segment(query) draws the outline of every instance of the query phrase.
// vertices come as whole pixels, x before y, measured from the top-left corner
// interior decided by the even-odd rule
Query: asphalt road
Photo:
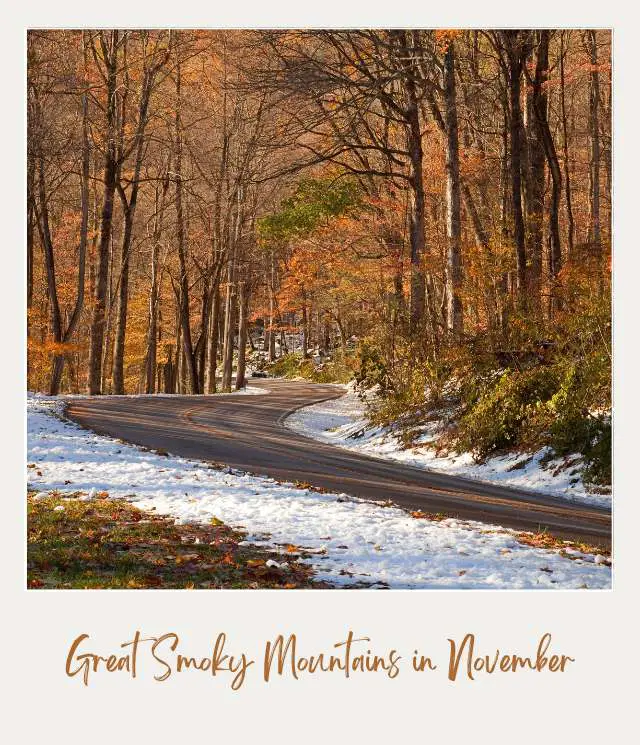
[[[466,479],[357,454],[304,437],[286,428],[282,421],[296,408],[340,396],[341,390],[332,386],[293,381],[254,379],[250,384],[268,389],[267,395],[185,396],[163,397],[99,397],[69,400],[67,412],[72,419],[94,431],[180,456],[225,464],[256,474],[267,475],[283,481],[301,481],[333,491],[374,500],[390,500],[404,508],[493,523],[524,530],[545,530],[559,537],[611,547],[611,514],[609,510],[574,505],[558,498]]]

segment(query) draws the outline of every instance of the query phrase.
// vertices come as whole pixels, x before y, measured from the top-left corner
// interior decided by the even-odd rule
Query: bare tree
[[[462,279],[461,216],[460,177],[458,143],[458,126],[456,96],[455,69],[455,42],[451,39],[444,57],[444,86],[446,133],[446,173],[447,243],[447,327],[450,332],[457,335],[463,331],[463,308],[460,294]]]

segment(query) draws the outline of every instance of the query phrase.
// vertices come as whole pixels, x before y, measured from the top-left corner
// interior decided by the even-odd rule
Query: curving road
[[[194,459],[227,464],[235,468],[285,481],[301,481],[332,491],[375,500],[390,500],[404,508],[488,522],[525,530],[546,530],[560,537],[611,547],[611,514],[608,510],[575,505],[557,498],[470,480],[361,455],[307,438],[286,428],[282,423],[286,416],[299,407],[341,396],[342,390],[332,386],[270,379],[251,381],[251,385],[269,389],[266,395],[126,397],[100,397],[68,400],[67,415],[79,423],[95,431],[151,448]]]

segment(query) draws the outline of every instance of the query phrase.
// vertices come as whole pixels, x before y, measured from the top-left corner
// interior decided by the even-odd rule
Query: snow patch
[[[155,394],[105,394],[100,396],[101,399],[118,398],[147,398],[151,399],[160,398],[167,398],[178,399],[191,396],[187,394],[153,393]],[[217,392],[214,394],[205,394],[214,397],[224,396],[251,395],[262,395],[270,393],[269,389],[248,385],[240,390],[236,390],[229,392]],[[42,401],[59,401],[59,398],[48,396],[44,394],[28,392],[27,399],[36,399]],[[63,399],[84,399],[93,397],[88,394],[65,394]]]
[[[581,470],[576,466],[563,467],[566,463],[577,460],[579,456],[549,459],[550,451],[547,447],[530,454],[515,452],[491,458],[480,464],[476,463],[470,453],[439,455],[429,445],[437,437],[438,423],[427,423],[416,447],[404,449],[396,436],[386,428],[369,426],[365,416],[365,405],[350,385],[342,397],[300,409],[286,419],[285,425],[300,434],[337,446],[371,456],[397,461],[416,467],[532,491],[563,498],[578,503],[611,508],[612,499],[610,494],[596,494],[588,491],[581,478]]]
[[[575,551],[572,560],[555,551],[520,545],[511,531],[475,522],[447,519],[440,521],[414,518],[402,510],[338,494],[320,493],[229,469],[216,469],[206,463],[156,453],[92,433],[60,417],[64,406],[60,399],[30,396],[27,401],[28,429],[28,487],[40,495],[54,489],[66,494],[79,493],[90,499],[105,491],[110,497],[126,499],[142,509],[172,516],[180,523],[208,523],[214,518],[247,531],[247,541],[281,551],[285,565],[287,556],[295,555],[314,567],[318,579],[346,587],[444,589],[481,588],[610,588],[611,570],[607,563],[597,564],[593,556]]]

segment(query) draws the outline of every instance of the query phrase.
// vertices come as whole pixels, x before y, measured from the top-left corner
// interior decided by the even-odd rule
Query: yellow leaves
[[[484,154],[477,150],[470,148],[461,149],[460,156],[460,167],[461,175],[468,177],[477,176],[475,175],[481,174],[486,165]]]

